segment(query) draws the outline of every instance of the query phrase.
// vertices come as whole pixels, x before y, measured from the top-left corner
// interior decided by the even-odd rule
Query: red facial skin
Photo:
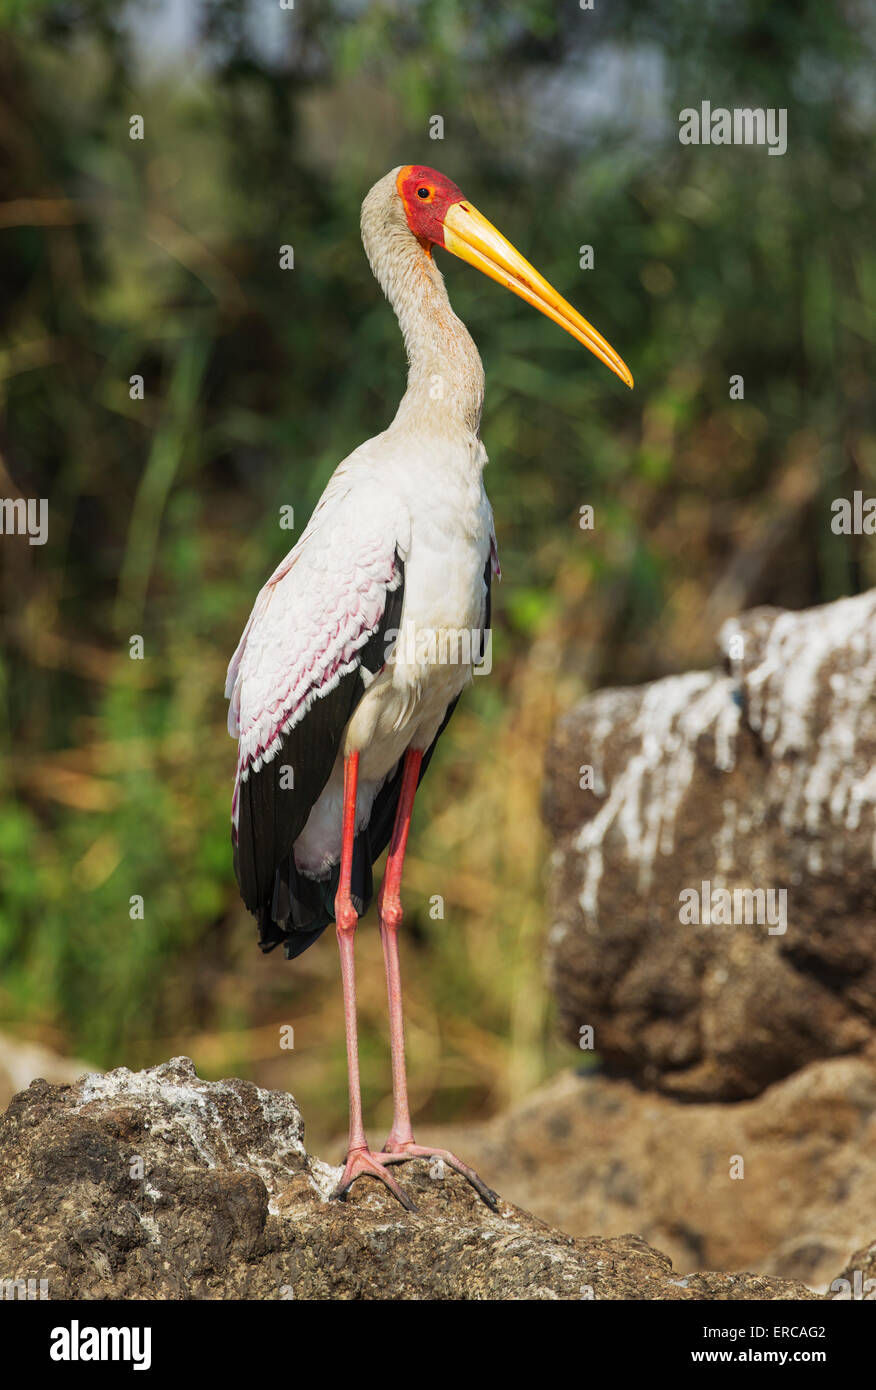
[[[444,247],[444,219],[451,206],[464,200],[464,195],[457,185],[440,173],[426,166],[414,165],[402,167],[397,177],[397,188],[404,206],[409,227],[427,249],[434,244]],[[424,188],[428,191],[428,197],[422,197],[418,192]]]

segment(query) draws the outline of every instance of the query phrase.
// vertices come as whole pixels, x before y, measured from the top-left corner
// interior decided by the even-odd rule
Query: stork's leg
[[[394,1107],[393,1122],[389,1137],[380,1158],[384,1164],[400,1163],[416,1157],[438,1158],[466,1178],[492,1210],[497,1210],[497,1196],[474,1171],[449,1151],[416,1144],[411,1123],[407,1088],[401,982],[398,946],[398,931],[403,916],[400,895],[401,877],[413,805],[423,754],[422,750],[409,749],[406,755],[396,816],[383,882],[378,901],[380,928],[385,963],[389,1005]]]
[[[335,901],[336,924],[340,955],[343,988],[350,1105],[350,1131],[347,1158],[343,1174],[332,1196],[343,1198],[356,1178],[364,1174],[372,1176],[382,1181],[408,1210],[414,1211],[415,1207],[390,1174],[386,1172],[382,1158],[370,1151],[366,1138],[363,1121],[359,1067],[354,957],[354,937],[358,918],[350,894],[353,851],[356,829],[356,802],[359,754],[355,751],[345,759],[342,847],[338,890]]]

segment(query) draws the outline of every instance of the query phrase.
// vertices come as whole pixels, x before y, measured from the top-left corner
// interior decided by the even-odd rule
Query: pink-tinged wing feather
[[[230,701],[227,721],[229,734],[235,738],[239,736],[240,688],[237,679],[249,635],[254,624],[267,606],[271,590],[290,570],[295,562],[297,546],[286,555],[259,593],[237,647],[228,666],[225,687],[225,698]]]
[[[238,769],[232,817],[236,819],[239,779],[275,756],[280,736],[302,719],[314,700],[325,694],[358,663],[358,653],[381,622],[387,595],[402,581],[397,555],[405,559],[411,539],[407,512],[371,480],[371,485],[327,492],[297,545],[284,559],[261,590],[228,669],[225,694],[230,701],[228,728],[239,741]]]

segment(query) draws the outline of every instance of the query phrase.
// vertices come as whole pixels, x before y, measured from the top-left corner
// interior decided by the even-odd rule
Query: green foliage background
[[[297,1091],[318,1137],[343,1128],[345,1073],[332,937],[293,965],[260,956],[234,887],[227,836],[233,746],[224,731],[223,673],[258,587],[294,539],[278,525],[281,505],[294,506],[297,535],[337,461],[389,421],[404,385],[398,328],[369,274],[358,237],[358,205],[371,183],[396,164],[419,161],[440,167],[609,338],[637,377],[633,395],[568,338],[467,268],[443,258],[451,299],[481,347],[488,383],[483,425],[504,577],[495,599],[494,675],[473,684],[426,783],[412,849],[405,963],[415,1104],[436,1119],[479,1113],[523,1092],[564,1058],[552,1036],[540,955],[548,923],[538,785],[544,741],[554,715],[584,689],[713,662],[719,622],[754,603],[806,606],[874,583],[872,540],[832,534],[830,500],[876,489],[873,419],[873,14],[865,5],[758,0],[625,4],[412,2],[295,4],[206,0],[186,7],[187,43],[169,46],[160,5],[9,0],[0,7],[0,296],[0,495],[49,498],[49,543],[3,537],[0,691],[0,1025],[106,1064],[140,1065],[184,1049],[208,1075],[235,1070]],[[679,145],[678,111],[707,99],[714,105],[787,107],[789,152]],[[389,1112],[385,1019],[375,931],[360,931],[365,1084],[381,1119]],[[433,923],[425,906],[434,892],[446,896],[446,919]],[[278,1050],[278,1024],[296,1026],[295,1053]],[[278,269],[280,245],[295,245],[295,272]],[[581,503],[595,507],[596,531],[578,529]],[[129,895],[144,895],[145,921],[129,920]],[[128,659],[130,635],[144,636],[145,661]],[[745,401],[729,400],[729,376],[744,376]],[[146,379],[145,401],[128,398],[133,373]],[[579,269],[580,245],[595,247],[595,270]],[[128,138],[133,113],[144,116],[145,140]],[[428,138],[432,115],[444,117],[444,140]]]

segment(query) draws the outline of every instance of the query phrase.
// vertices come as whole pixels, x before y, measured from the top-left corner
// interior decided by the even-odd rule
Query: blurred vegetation
[[[91,0],[0,3],[0,295],[0,495],[49,498],[48,544],[2,538],[0,1025],[107,1064],[142,1065],[185,1050],[208,1076],[237,1072],[296,1091],[316,1141],[344,1130],[346,1088],[338,969],[331,935],[292,965],[259,954],[231,874],[227,819],[235,748],[225,733],[224,670],[259,586],[294,539],[279,526],[280,507],[291,503],[299,532],[337,461],[389,421],[404,387],[404,360],[396,323],[371,278],[358,237],[358,205],[373,181],[398,163],[425,162],[446,171],[613,343],[637,377],[633,395],[555,327],[459,263],[444,262],[452,302],[478,340],[488,377],[483,429],[504,577],[494,597],[494,671],[464,698],[424,787],[410,855],[404,960],[415,1109],[433,1121],[484,1113],[523,1093],[570,1055],[553,1042],[542,966],[547,845],[539,824],[540,760],[553,717],[585,689],[713,662],[719,622],[754,603],[807,606],[874,583],[873,542],[831,533],[829,500],[876,488],[873,412],[873,13],[861,4],[763,0],[598,4],[429,0],[279,5],[212,0],[172,7]],[[706,98],[714,105],[787,107],[789,152],[679,145],[677,112]],[[370,920],[359,933],[364,1079],[374,1137],[390,1116],[385,1007],[377,935]],[[425,907],[434,892],[446,897],[445,921],[432,922]],[[295,1025],[295,1052],[279,1051],[278,1024]],[[281,245],[295,245],[295,271],[278,268]],[[595,507],[595,531],[578,528],[581,504]],[[744,376],[745,400],[729,399],[729,377]],[[129,919],[131,894],[145,898],[145,920]],[[144,376],[145,400],[129,398],[131,375]],[[145,660],[129,659],[131,635],[144,637]],[[579,268],[581,245],[595,247],[595,269]],[[131,115],[144,117],[145,139],[129,139]],[[443,141],[428,138],[434,114],[444,117]]]

